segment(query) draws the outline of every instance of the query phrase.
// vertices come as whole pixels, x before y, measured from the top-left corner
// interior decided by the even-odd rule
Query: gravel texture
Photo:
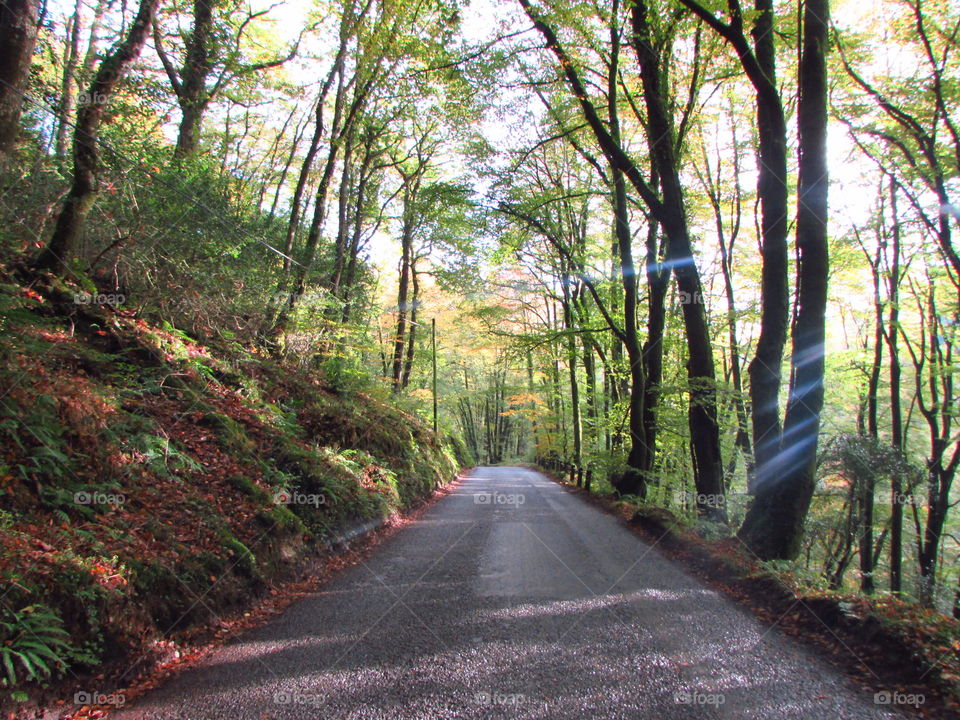
[[[844,720],[904,717],[889,705],[878,704],[823,660],[688,575],[616,521],[535,472],[517,467],[481,468],[409,526],[384,542],[368,559],[346,571],[270,623],[215,651],[206,661],[113,715],[124,720],[386,719],[495,718],[603,719],[782,718]]]

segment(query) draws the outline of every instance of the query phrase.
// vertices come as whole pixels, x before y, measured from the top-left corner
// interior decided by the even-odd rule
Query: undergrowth
[[[459,465],[452,446],[439,440],[418,420],[355,379],[336,387],[319,372],[304,372],[235,342],[206,347],[172,326],[122,310],[70,303],[74,288],[28,289],[8,277],[0,279],[0,694],[0,704],[22,702],[57,679],[92,673],[111,662],[121,662],[244,606],[276,582],[296,574],[308,556],[320,552],[350,525],[388,516],[420,500],[453,477]]]

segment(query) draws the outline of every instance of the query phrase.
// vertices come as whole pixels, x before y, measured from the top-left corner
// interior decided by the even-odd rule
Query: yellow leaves
[[[499,414],[504,417],[510,417],[515,416],[524,417],[528,419],[534,419],[546,414],[547,410],[541,397],[533,393],[520,393],[514,395],[508,396],[505,400],[508,409]]]
[[[428,401],[432,400],[433,396],[432,391],[428,388],[419,388],[412,390],[409,394],[419,400],[424,401]]]
[[[507,405],[511,407],[529,405],[535,407],[543,407],[543,399],[538,395],[534,393],[519,393],[506,398]]]

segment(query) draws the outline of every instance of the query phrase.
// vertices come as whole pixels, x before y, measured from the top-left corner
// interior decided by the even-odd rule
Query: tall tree
[[[404,361],[407,356],[412,357],[416,336],[416,316],[419,290],[416,265],[417,253],[415,242],[428,212],[422,201],[422,193],[426,179],[439,144],[435,136],[439,126],[433,121],[419,128],[415,121],[410,139],[412,144],[406,154],[406,158],[395,160],[396,170],[400,178],[401,192],[400,196],[401,208],[400,239],[401,255],[398,268],[399,280],[398,286],[396,328],[393,342],[392,365],[392,378],[394,391],[398,392],[405,387],[409,379],[409,370],[403,371],[413,361]]]
[[[38,14],[40,6],[39,0],[1,0],[0,5],[0,163],[4,162],[12,152],[20,130],[20,120],[23,104],[23,95],[26,91],[39,24]]]
[[[86,221],[99,191],[98,168],[100,155],[99,134],[108,103],[113,97],[125,72],[140,53],[148,36],[158,0],[141,0],[138,10],[125,36],[101,62],[80,106],[73,138],[73,182],[65,203],[60,213],[51,239],[36,261],[36,267],[62,274],[83,233]]]
[[[58,118],[55,143],[55,154],[61,161],[66,159],[68,148],[69,122],[73,112],[75,100],[74,84],[76,79],[76,74],[80,61],[80,38],[83,27],[83,0],[77,0],[72,17],[68,20],[66,29],[68,40],[65,44],[62,62],[63,66],[62,74],[60,99],[58,106],[60,117]]]
[[[829,0],[807,0],[803,13],[803,36],[800,63],[798,114],[799,166],[797,225],[797,304],[792,331],[791,382],[783,429],[776,453],[756,485],[756,494],[738,535],[760,558],[793,558],[799,551],[806,517],[815,487],[816,457],[824,395],[825,349],[825,322],[829,260],[827,236],[828,178],[826,137],[827,121],[827,71],[826,56],[829,45]]]
[[[611,134],[590,97],[577,66],[542,13],[527,0],[518,0],[550,50],[556,57],[569,91],[580,107],[584,118],[612,169],[624,173],[667,237],[666,262],[686,300],[682,306],[688,346],[689,419],[694,459],[694,474],[699,509],[706,514],[723,516],[723,504],[712,499],[723,497],[723,476],[716,408],[716,387],[711,344],[699,275],[692,253],[677,154],[678,131],[674,127],[668,103],[670,90],[662,59],[666,38],[654,38],[647,4],[635,3],[630,12],[633,45],[639,61],[651,157],[655,178],[644,178],[639,166]],[[650,181],[654,179],[660,184],[660,192]]]
[[[671,93],[665,62],[672,49],[668,40],[655,35],[650,6],[643,0],[637,0],[631,8],[632,40],[639,62],[651,158],[659,181],[663,213],[658,219],[667,238],[666,263],[671,268],[681,295],[683,317],[687,338],[688,360],[690,442],[693,450],[694,476],[700,508],[709,514],[724,516],[723,472],[717,411],[715,368],[702,284],[693,254],[681,173],[677,132],[668,103]]]
[[[749,366],[755,472],[751,478],[752,484],[758,485],[776,477],[778,470],[776,463],[782,447],[782,432],[779,407],[783,353],[787,338],[789,300],[787,276],[788,266],[787,242],[788,232],[787,131],[785,110],[777,83],[775,39],[775,19],[772,0],[756,0],[751,34],[754,46],[747,39],[744,12],[739,0],[732,0],[728,5],[729,21],[723,22],[710,9],[694,0],[679,0],[723,38],[731,46],[755,91],[758,145],[757,190],[761,208],[761,247],[762,257],[760,333],[754,358]]]

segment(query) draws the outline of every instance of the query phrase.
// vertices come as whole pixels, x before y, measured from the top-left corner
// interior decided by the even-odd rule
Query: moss
[[[72,663],[93,669],[115,657],[143,651],[159,637],[191,630],[247,604],[265,585],[298,573],[307,554],[357,521],[388,516],[416,502],[454,475],[456,447],[441,446],[419,421],[384,400],[342,389],[335,395],[319,378],[243,349],[192,349],[184,361],[184,340],[102,307],[100,315],[81,318],[70,341],[53,344],[37,328],[49,326],[60,332],[66,327],[63,317],[42,318],[25,306],[15,320],[9,313],[23,304],[0,291],[0,321],[8,332],[12,355],[30,355],[40,382],[22,381],[0,412],[0,440],[9,450],[0,471],[18,478],[0,498],[0,536],[8,555],[0,558],[0,581],[11,588],[9,599],[30,603],[34,597],[49,597],[78,651]],[[57,564],[18,564],[17,550],[33,537],[57,549]],[[75,503],[74,491],[124,494],[123,506]],[[274,504],[279,489],[324,497],[320,503]],[[76,387],[84,402],[57,403],[59,387]],[[19,380],[12,365],[0,375]]]
[[[169,628],[188,609],[187,598],[177,577],[169,568],[158,562],[147,560],[131,560],[130,565],[133,577],[132,582],[138,601],[156,625],[163,628]]]
[[[243,573],[246,577],[259,583],[263,580],[255,555],[246,545],[230,533],[224,533],[221,539],[222,544],[230,553],[235,563],[232,569],[236,569]]]
[[[258,511],[256,515],[257,521],[266,528],[271,528],[282,533],[297,534],[303,534],[308,532],[307,528],[299,517],[295,514],[285,505],[275,505],[273,506],[264,508]]]
[[[256,448],[255,444],[248,435],[246,429],[238,422],[220,412],[211,411],[204,414],[201,422],[214,430],[217,434],[218,442],[221,448],[226,452],[237,458],[248,458],[252,456]]]
[[[271,495],[265,489],[258,485],[255,481],[244,475],[230,475],[227,479],[231,486],[239,490],[259,503],[264,504],[271,501]]]

